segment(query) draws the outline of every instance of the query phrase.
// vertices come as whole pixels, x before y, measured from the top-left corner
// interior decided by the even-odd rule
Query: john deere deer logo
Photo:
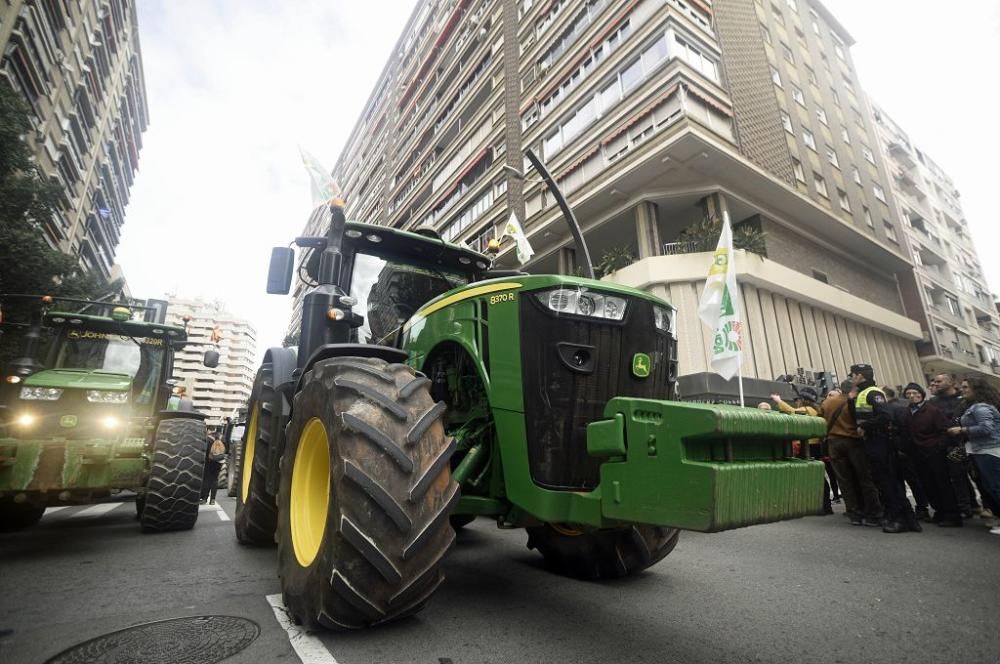
[[[632,373],[639,378],[645,378],[650,375],[651,367],[651,359],[646,353],[636,353],[633,358],[632,367]]]

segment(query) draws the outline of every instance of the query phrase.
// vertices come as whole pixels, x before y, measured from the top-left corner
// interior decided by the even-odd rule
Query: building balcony
[[[908,146],[900,141],[891,141],[888,146],[888,151],[893,160],[904,169],[911,169],[915,167],[917,162],[913,158],[913,156]]]

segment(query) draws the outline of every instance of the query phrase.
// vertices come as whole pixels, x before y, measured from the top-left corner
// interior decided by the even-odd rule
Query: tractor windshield
[[[61,335],[54,365],[56,369],[78,369],[126,374],[132,377],[132,402],[139,404],[151,403],[161,376],[164,352],[163,340],[156,338],[139,338],[82,330],[68,330]]]
[[[357,302],[356,311],[365,312],[365,320],[358,332],[358,342],[371,344],[394,345],[403,325],[424,303],[445,292],[466,285],[469,281],[469,274],[424,264],[409,263],[400,260],[359,253],[354,256],[354,269],[351,282],[351,295]]]

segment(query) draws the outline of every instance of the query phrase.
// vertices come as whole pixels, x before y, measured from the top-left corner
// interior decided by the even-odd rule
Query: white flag
[[[340,188],[330,174],[315,157],[300,147],[300,153],[305,167],[310,176],[312,197],[314,206],[326,204],[333,198],[340,195]]]
[[[534,253],[534,251],[529,242],[525,234],[514,213],[512,212],[508,221],[503,228],[500,238],[510,237],[516,241],[516,254],[519,261],[522,265],[528,262]]]
[[[742,323],[739,316],[739,300],[733,256],[732,234],[728,214],[724,212],[722,231],[698,309],[699,317],[713,332],[712,354],[711,365],[714,371],[727,380],[731,379],[739,370],[742,358],[743,334]]]

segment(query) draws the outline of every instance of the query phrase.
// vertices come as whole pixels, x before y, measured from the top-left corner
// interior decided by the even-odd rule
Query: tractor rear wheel
[[[543,556],[547,568],[557,573],[577,578],[592,580],[629,576],[654,565],[668,555],[675,548],[679,535],[678,529],[644,525],[635,525],[619,528],[583,531],[556,524],[544,524],[528,528],[528,549],[537,549]]]
[[[235,440],[230,442],[230,452],[228,456],[228,463],[227,470],[228,474],[227,483],[227,495],[230,497],[236,497],[239,491],[240,475],[240,470],[242,459],[242,452],[243,444],[242,440]]]
[[[217,488],[221,490],[224,489],[228,491],[230,474],[229,467],[229,458],[228,455],[222,459],[220,463],[220,468],[217,480]]]
[[[295,397],[281,472],[278,539],[279,571],[284,601],[294,619],[308,627],[355,629],[399,619],[420,611],[443,580],[442,562],[456,539],[448,519],[460,493],[451,477],[450,460],[456,443],[445,435],[442,420],[445,405],[433,402],[428,389],[430,381],[409,367],[376,359],[351,357],[323,360],[304,376],[301,390]]]
[[[10,497],[0,499],[0,531],[12,531],[35,525],[40,521],[45,511],[44,505],[40,507],[29,503],[17,503]]]
[[[280,413],[281,397],[274,389],[271,368],[265,364],[259,371],[251,396],[249,408],[250,418],[245,431],[237,483],[237,502],[234,524],[238,541],[243,544],[265,546],[274,545],[278,514],[275,497],[266,491],[267,459],[277,423],[275,413]]]
[[[160,532],[191,529],[197,520],[206,453],[206,434],[204,422],[196,419],[165,419],[157,425],[152,461],[145,497],[139,519],[142,530],[146,532]]]

